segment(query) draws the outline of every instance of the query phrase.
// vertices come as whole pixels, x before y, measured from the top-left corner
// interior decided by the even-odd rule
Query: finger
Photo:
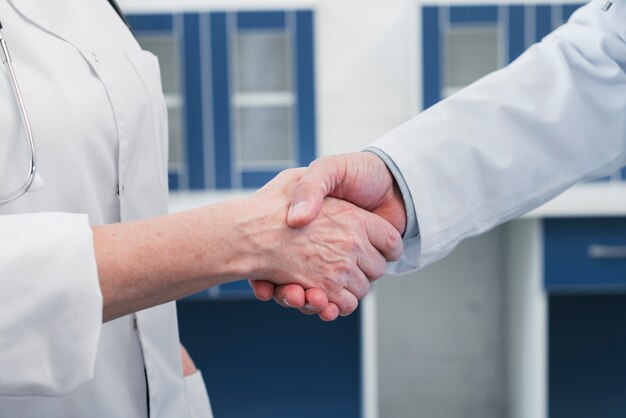
[[[307,295],[306,297],[307,301],[303,307],[299,309],[303,314],[308,315],[313,315],[320,314],[328,308],[329,304],[328,299],[325,292],[321,289],[313,288],[306,291]]]
[[[316,288],[306,289],[305,295],[306,301],[305,307],[316,314],[321,312],[328,308],[328,298],[326,294],[322,289]]]
[[[365,297],[369,293],[370,285],[370,281],[364,272],[359,269],[360,268],[355,268],[350,278],[345,285],[345,289],[355,297],[357,301]]]
[[[366,276],[370,283],[382,277],[385,273],[387,262],[381,253],[368,242],[364,244],[364,248],[357,256],[357,266]],[[363,296],[360,297],[355,293],[358,299],[362,299]],[[369,288],[365,290],[369,292]]]
[[[340,316],[346,316],[354,312],[358,306],[358,300],[355,295],[346,289],[342,289],[329,297],[329,301],[334,303],[338,307]]]
[[[254,292],[256,298],[262,301],[267,301],[271,300],[275,292],[275,287],[273,283],[267,281],[261,280],[248,280],[248,281]]]
[[[306,301],[305,298],[305,291],[302,286],[295,284],[288,284],[286,285],[281,285],[277,286],[274,295],[274,300],[280,305],[284,307],[297,308],[299,309],[305,306]]]
[[[339,159],[331,159],[329,158],[316,160],[311,164],[293,190],[290,209],[289,209],[287,222],[290,227],[295,228],[301,227],[307,225],[315,219],[320,213],[323,203],[325,197],[331,192],[338,180],[339,166]]]
[[[404,249],[401,235],[395,227],[380,216],[361,210],[360,212],[364,218],[367,235],[370,243],[375,248],[382,254],[387,261],[397,261],[402,255]]]
[[[323,321],[328,322],[333,321],[339,317],[340,311],[339,313],[339,308],[333,303],[329,303],[327,308],[323,311],[319,313],[319,318]]]

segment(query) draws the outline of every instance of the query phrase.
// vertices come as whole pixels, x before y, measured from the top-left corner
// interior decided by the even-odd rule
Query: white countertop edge
[[[525,218],[582,217],[603,217],[626,216],[626,183],[612,182],[597,182],[595,183],[584,183],[573,187],[545,204],[525,215]]]
[[[586,217],[599,217],[626,216],[626,184],[614,183],[587,183],[576,186],[568,190],[547,203],[525,215],[524,218]],[[255,190],[250,189],[246,190],[238,190],[216,191],[215,190],[174,192],[170,193],[170,213],[175,213],[206,205],[218,203],[233,199],[246,198],[253,194]]]

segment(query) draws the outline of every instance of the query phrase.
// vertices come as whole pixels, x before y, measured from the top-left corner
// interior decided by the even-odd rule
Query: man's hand
[[[375,154],[367,152],[355,153],[321,158],[313,162],[294,188],[287,222],[291,227],[298,228],[307,225],[318,216],[326,196],[342,199],[382,217],[392,224],[399,232],[403,232],[406,225],[406,210],[399,188],[384,162]],[[262,300],[268,300],[273,297],[282,306],[295,307],[307,314],[319,313],[322,320],[334,320],[336,308],[331,305],[325,309],[324,293],[319,289],[305,289],[300,286],[292,284],[275,287],[271,282],[257,281],[251,284],[257,297]]]
[[[286,225],[288,209],[294,186],[301,180],[304,173],[303,169],[285,171],[257,192],[249,201],[257,209],[248,217],[238,220],[238,228],[245,232],[242,247],[253,249],[258,265],[249,276],[252,281],[267,280],[279,285],[296,283],[303,294],[308,288],[307,300],[317,309],[324,312],[324,319],[333,319],[340,315],[348,315],[358,307],[358,300],[368,294],[370,283],[383,275],[387,260],[397,260],[402,252],[402,240],[396,228],[384,219],[343,200],[323,196],[315,218],[297,228],[290,228]]]

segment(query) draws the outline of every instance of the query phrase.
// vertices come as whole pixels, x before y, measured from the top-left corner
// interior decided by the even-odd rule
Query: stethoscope
[[[26,135],[26,140],[29,153],[29,164],[28,173],[25,179],[21,185],[10,193],[0,196],[0,207],[19,198],[29,191],[37,175],[37,162],[35,146],[30,123],[28,115],[12,63],[12,59],[6,42],[2,36],[2,24],[0,21],[0,55],[10,81],[11,87],[20,115],[24,131]],[[110,4],[123,21],[128,27],[128,22],[117,4],[115,0],[108,0]]]
[[[10,53],[6,42],[2,36],[2,25],[0,22],[0,54],[7,71],[14,97],[20,112],[22,123],[27,140],[27,144],[29,151],[29,166],[28,173],[22,185],[8,194],[0,196],[0,206],[15,200],[25,194],[30,188],[35,178],[37,170],[35,147],[31,128],[27,112],[15,74]]]

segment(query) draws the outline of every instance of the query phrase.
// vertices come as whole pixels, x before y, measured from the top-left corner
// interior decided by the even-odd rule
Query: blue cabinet
[[[576,218],[574,219],[552,219],[544,221],[544,250],[545,254],[544,271],[545,288],[550,294],[561,293],[626,293],[626,218]]]
[[[550,418],[584,418],[592,416],[607,418],[622,417],[626,408],[626,218],[578,218],[574,219],[551,219],[543,221],[544,263],[544,284],[548,299],[548,412]]]
[[[626,294],[552,294],[548,298],[548,417],[553,418],[587,418],[591,417],[614,418],[623,418],[626,410]]]
[[[131,14],[128,19],[140,44],[159,57],[170,123],[169,189],[223,189],[260,187],[285,168],[308,165],[316,156],[316,119],[314,59],[314,16],[311,10],[275,11],[254,11],[166,14]]]
[[[221,418],[261,417],[276,418],[357,418],[362,416],[361,405],[361,314],[359,310],[349,317],[341,318],[332,323],[325,323],[314,317],[310,317],[280,307],[273,303],[234,300],[205,303],[188,301],[178,303],[180,335],[188,350],[203,373],[215,416]]]

